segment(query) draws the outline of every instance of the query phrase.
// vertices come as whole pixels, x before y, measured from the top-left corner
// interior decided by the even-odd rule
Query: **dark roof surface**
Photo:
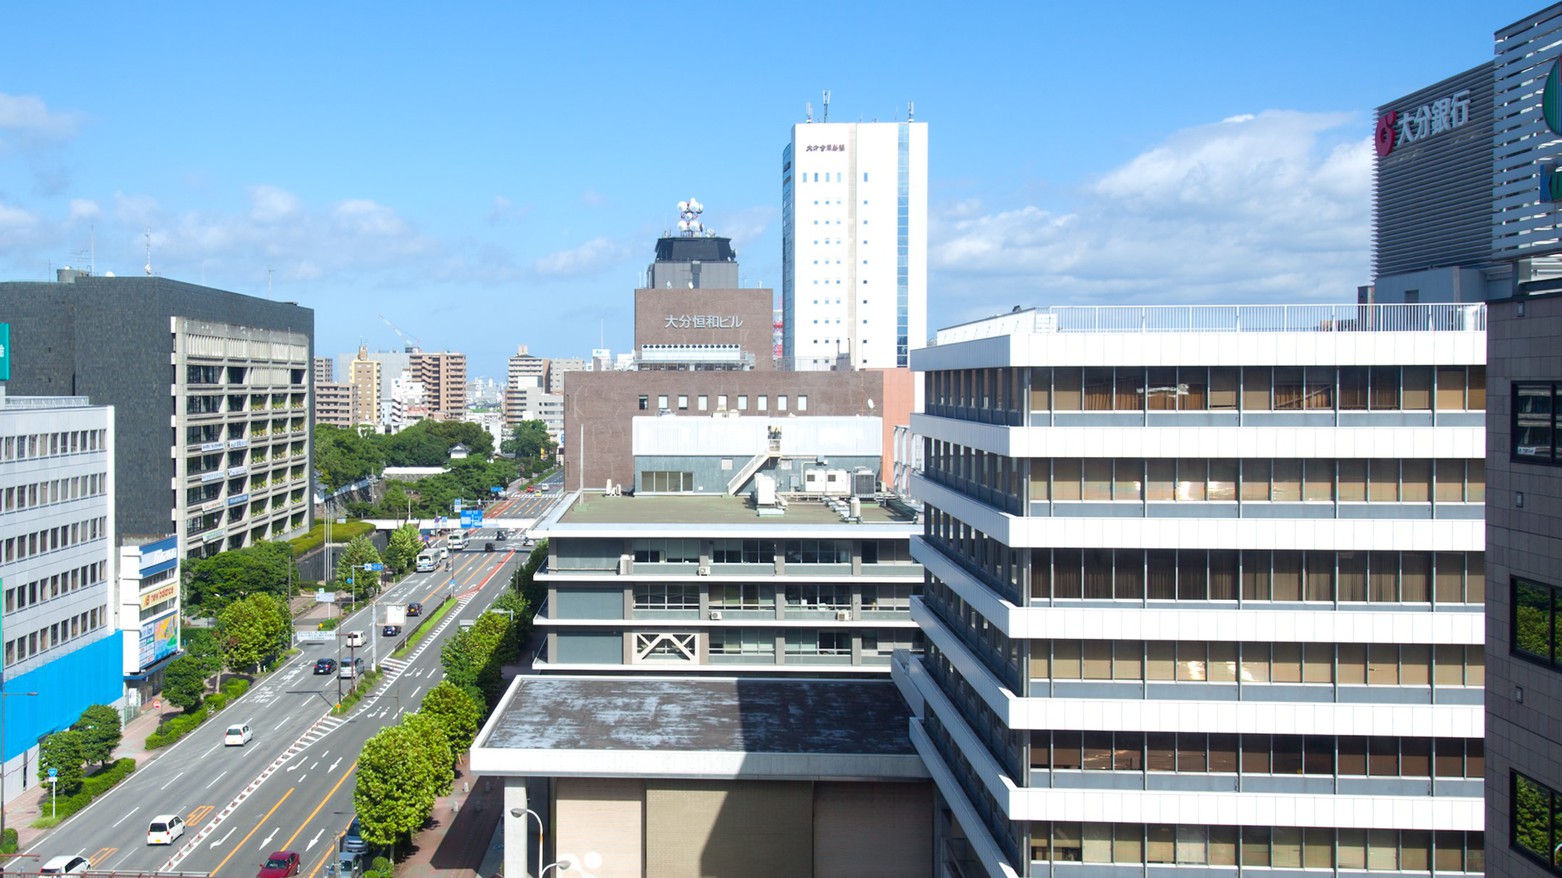
[[[731,245],[731,239],[722,237],[667,237],[658,239],[655,249],[655,262],[731,262],[736,260],[736,254]]]
[[[760,753],[915,755],[908,733],[910,713],[895,686],[887,680],[695,679],[554,677],[519,677],[519,688],[480,747],[527,749],[661,751],[726,751]]]

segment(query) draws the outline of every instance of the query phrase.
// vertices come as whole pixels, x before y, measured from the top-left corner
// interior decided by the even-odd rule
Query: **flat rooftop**
[[[842,525],[842,519],[833,509],[818,500],[790,500],[784,513],[777,515],[760,515],[746,496],[715,495],[661,495],[613,496],[588,493],[574,501],[558,520],[559,524],[746,524],[761,523],[783,525]],[[862,524],[913,524],[915,519],[873,501],[864,501],[861,507]]]

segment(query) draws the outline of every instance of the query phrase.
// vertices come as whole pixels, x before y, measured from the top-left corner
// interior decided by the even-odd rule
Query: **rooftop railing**
[[[1166,332],[1201,333],[1258,332],[1262,333],[1484,331],[1487,327],[1486,305],[1482,303],[1441,303],[1433,304],[1372,304],[1153,306],[1060,306],[1019,311],[938,330],[934,344],[946,344],[1013,334],[1090,332],[1095,333],[1153,333]]]

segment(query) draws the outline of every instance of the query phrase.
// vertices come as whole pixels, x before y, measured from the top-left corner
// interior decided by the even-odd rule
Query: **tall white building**
[[[939,875],[980,876],[1222,874],[1482,873],[1483,867],[1486,331],[1484,305],[1071,308],[1026,311],[943,330],[913,363],[925,375],[927,407],[910,426],[927,441],[924,471],[911,479],[928,521],[911,552],[928,570],[927,590],[910,605],[925,638],[925,655],[896,660],[893,674],[916,714],[911,735],[939,789]]]
[[[923,345],[926,337],[927,189],[927,123],[907,122],[808,123],[793,125],[791,141],[782,152],[783,344],[785,367],[803,371],[830,370],[843,360],[851,369],[908,367],[909,351]]]

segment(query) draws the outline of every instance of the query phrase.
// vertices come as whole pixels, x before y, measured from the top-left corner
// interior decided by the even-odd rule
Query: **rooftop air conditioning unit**
[[[711,573],[711,567],[704,565],[697,566],[697,575],[702,576],[709,576]]]
[[[852,617],[852,614],[850,610],[841,610],[836,612],[836,621],[851,621]]]
[[[721,621],[723,617],[722,611],[710,611],[709,616],[710,620],[715,621]]]

